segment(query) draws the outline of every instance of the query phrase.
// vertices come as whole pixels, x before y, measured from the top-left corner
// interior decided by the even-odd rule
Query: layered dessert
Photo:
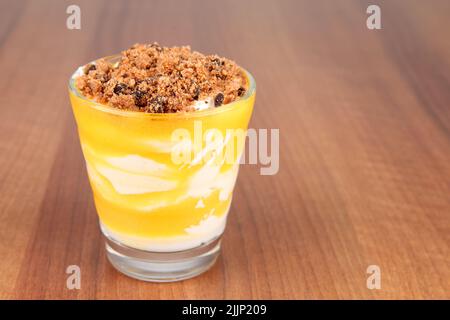
[[[107,237],[133,248],[154,252],[174,252],[195,248],[218,238],[223,233],[245,139],[245,134],[252,111],[254,99],[254,87],[251,76],[232,61],[215,55],[206,55],[193,51],[188,47],[163,47],[155,43],[148,45],[137,44],[118,55],[97,60],[79,68],[72,78],[70,95],[89,177],[102,230]],[[181,162],[175,155],[180,153],[184,155]]]

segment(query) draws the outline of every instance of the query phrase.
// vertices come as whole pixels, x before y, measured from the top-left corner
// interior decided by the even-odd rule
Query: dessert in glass
[[[135,45],[121,54],[100,59],[80,67],[72,76],[69,83],[69,94],[102,232],[105,238],[107,257],[115,268],[129,276],[146,281],[174,281],[193,277],[209,269],[217,259],[238,172],[240,158],[244,150],[246,130],[252,113],[256,90],[255,82],[251,74],[227,59],[191,51],[189,47],[162,47],[155,43],[148,45]]]

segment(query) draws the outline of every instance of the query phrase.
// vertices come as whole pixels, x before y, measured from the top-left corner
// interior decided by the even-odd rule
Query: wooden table
[[[0,298],[64,298],[211,299],[422,298],[450,298],[450,38],[448,34],[450,1],[271,1],[53,1],[3,1],[0,5],[0,190]],[[118,52],[134,43],[153,41],[166,45],[190,44],[196,50],[231,57],[253,73],[258,83],[257,101],[250,128],[280,128],[280,169],[277,175],[261,176],[258,165],[246,165],[241,168],[228,225],[224,238],[222,256],[210,271],[196,278],[178,283],[158,284],[139,282],[116,272],[107,261],[67,93],[67,80],[76,67],[96,58]],[[66,25],[66,7],[74,2],[81,6],[82,30],[67,30]],[[368,30],[366,7],[373,2],[381,6],[382,30]],[[81,267],[81,290],[67,290],[65,269],[69,264]],[[366,285],[368,265],[378,265],[381,271],[381,290],[369,290]]]

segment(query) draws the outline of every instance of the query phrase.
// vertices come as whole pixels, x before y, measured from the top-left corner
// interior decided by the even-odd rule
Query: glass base
[[[208,270],[215,263],[220,251],[220,244],[221,236],[213,240],[198,247],[188,250],[173,252],[150,252],[132,248],[124,245],[106,236],[105,235],[107,255],[108,259],[115,268],[126,275],[136,279],[153,282],[170,282],[182,280],[194,277]]]

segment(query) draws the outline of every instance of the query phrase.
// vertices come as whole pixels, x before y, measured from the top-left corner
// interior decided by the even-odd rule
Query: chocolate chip
[[[198,100],[199,98],[200,92],[201,92],[199,87],[197,86],[195,89],[193,98],[194,100]]]
[[[116,95],[120,94],[123,90],[127,89],[127,85],[122,83],[120,83],[116,85],[113,90]]]
[[[93,64],[90,64],[86,65],[84,69],[84,73],[87,75],[90,71],[95,70],[96,70],[96,66]]]
[[[240,87],[237,92],[237,95],[240,97],[244,95],[246,90],[244,89],[246,88]]]
[[[224,95],[222,93],[218,93],[220,94],[217,94],[214,100],[215,107],[218,107],[222,105],[224,99]]]
[[[164,111],[164,107],[161,105],[158,104],[154,106],[153,109],[155,113],[163,113]]]
[[[208,68],[209,71],[217,70],[225,63],[218,58],[212,58]]]
[[[150,45],[150,47],[156,49],[156,51],[160,52],[164,49],[159,45],[160,44],[154,43]]]
[[[140,108],[142,108],[146,106],[147,105],[147,101],[145,95],[146,94],[141,91],[137,90],[133,92],[133,94],[136,106]]]
[[[150,101],[150,105],[152,109],[155,113],[163,113],[167,104],[167,98],[161,96],[157,96]]]
[[[155,103],[163,105],[167,102],[165,97],[161,96],[157,96],[151,100],[151,103]]]

